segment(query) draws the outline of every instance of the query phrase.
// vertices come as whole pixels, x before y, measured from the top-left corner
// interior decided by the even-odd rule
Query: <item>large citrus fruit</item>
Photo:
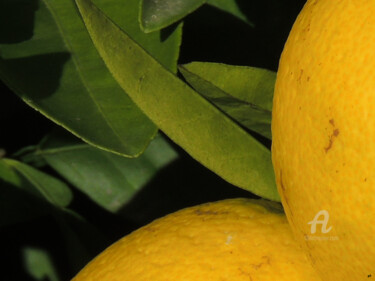
[[[256,281],[319,281],[303,252],[295,242],[284,214],[277,210],[276,205],[262,201],[258,201],[243,199],[230,199],[185,209],[162,218],[130,234],[108,248],[90,263],[72,280],[76,281],[102,280],[131,281],[201,281],[237,280]]]
[[[298,240],[308,252],[322,279],[329,281],[358,281],[375,279],[375,0],[342,0],[338,1],[324,0],[309,0],[295,22],[284,49],[280,62],[275,90],[272,127],[273,142],[272,151],[277,184],[288,219]]]

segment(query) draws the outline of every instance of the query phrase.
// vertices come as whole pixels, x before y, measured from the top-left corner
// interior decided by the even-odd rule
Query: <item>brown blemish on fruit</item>
[[[253,280],[250,273],[245,271],[241,268],[238,268],[240,272],[241,275],[244,275],[248,277],[249,279],[249,281],[253,281]]]
[[[326,153],[332,148],[333,143],[335,139],[339,134],[339,129],[336,128],[335,125],[334,119],[330,119],[329,122],[333,128],[333,131],[329,138],[329,142],[327,146],[324,149]]]
[[[304,73],[303,69],[301,69],[299,75],[299,77],[297,79],[298,83],[301,83],[302,75],[303,77],[303,71]]]
[[[155,227],[149,226],[145,226],[144,229],[145,231],[154,233],[154,231],[155,233],[157,229]]]
[[[289,221],[293,221],[293,214],[289,204],[288,197],[286,192],[286,188],[283,182],[282,174],[282,170],[280,170],[280,175],[279,179],[280,187],[282,191],[282,193],[281,195],[284,200],[283,201],[283,205],[286,205],[283,207],[287,207],[289,215],[289,217],[287,217],[291,220]],[[285,211],[287,211],[286,209]]]
[[[199,209],[198,209],[194,211],[195,213],[196,214],[200,216],[201,215],[212,215],[225,214],[229,214],[227,213],[229,212],[225,211],[220,212],[207,210],[207,211]]]
[[[280,182],[280,186],[283,192],[285,193],[286,189],[283,183],[282,176],[282,170],[280,170],[280,178],[279,176]]]
[[[256,270],[257,270],[263,266],[265,265],[269,265],[271,264],[270,259],[268,256],[262,256],[262,259],[265,261],[258,264],[252,264],[251,266]]]
[[[311,25],[310,21],[306,26],[307,27],[303,28],[302,33],[303,35],[302,40],[305,41],[306,41],[306,32],[307,34],[310,30],[310,23]]]
[[[315,257],[314,259],[310,252],[308,252],[308,255],[312,263],[312,264],[316,264],[316,262]]]

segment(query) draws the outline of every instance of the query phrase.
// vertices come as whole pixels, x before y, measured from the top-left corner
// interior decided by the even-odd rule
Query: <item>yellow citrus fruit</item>
[[[323,281],[358,281],[375,279],[375,0],[342,0],[338,1],[322,0],[308,0],[295,23],[285,46],[280,62],[274,96],[272,130],[273,139],[272,154],[278,188],[289,221],[297,239],[307,251]]]
[[[123,238],[108,248],[85,267],[73,280],[78,281],[94,280],[99,281],[144,281],[187,281],[218,281],[226,280],[267,281],[320,281],[318,277],[294,239],[284,214],[278,209],[278,205],[263,201],[243,199],[230,199],[201,205],[182,210],[155,221]]]

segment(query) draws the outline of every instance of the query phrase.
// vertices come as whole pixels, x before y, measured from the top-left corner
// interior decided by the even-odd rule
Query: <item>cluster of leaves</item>
[[[272,97],[275,78],[275,72],[260,68],[211,62],[192,62],[181,64],[180,48],[183,44],[183,20],[202,6],[207,6],[234,19],[248,30],[253,30],[256,26],[249,18],[238,0],[56,0],[0,0],[0,79],[26,103],[63,128],[47,134],[39,144],[22,149],[9,158],[0,155],[0,229],[21,224],[27,227],[36,227],[41,217],[50,219],[55,230],[45,238],[63,246],[69,269],[65,274],[55,268],[53,254],[42,247],[30,245],[20,248],[23,266],[32,280],[63,280],[72,276],[108,242],[95,227],[86,221],[85,215],[73,208],[75,196],[86,196],[98,206],[110,213],[124,215],[124,209],[139,191],[146,186],[155,175],[178,158],[179,154],[170,139],[200,163],[231,184],[268,199],[278,201],[279,197],[275,186],[270,154]]]

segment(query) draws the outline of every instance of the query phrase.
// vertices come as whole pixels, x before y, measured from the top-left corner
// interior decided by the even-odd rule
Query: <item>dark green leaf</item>
[[[252,67],[236,66],[214,63],[195,62],[180,67],[181,72],[189,83],[201,94],[243,126],[260,134],[271,140],[271,117],[273,93],[276,73],[266,70]]]
[[[0,226],[7,225],[20,222],[51,213],[54,209],[66,206],[70,203],[72,196],[70,189],[65,184],[58,180],[29,166],[13,160],[5,159],[0,159]]]
[[[137,158],[130,159],[104,151],[83,143],[67,134],[61,134],[52,136],[44,142],[34,156],[41,157],[52,167],[66,179],[87,195],[99,205],[112,212],[116,212],[121,208],[131,199],[133,195],[149,182],[155,175],[158,171],[172,161],[176,159],[177,154],[159,134],[150,144],[144,153]]]
[[[228,13],[229,13],[250,25],[254,25],[248,20],[246,16],[241,10],[236,0],[182,0],[184,1],[176,0],[141,0],[140,18],[141,28],[147,33],[159,30],[179,21],[206,3]]]
[[[27,247],[23,249],[24,265],[27,272],[32,277],[36,280],[44,280],[57,281],[59,280],[57,272],[50,255],[46,250],[41,249],[33,247]]]
[[[54,205],[60,207],[66,207],[72,201],[72,195],[71,191],[67,185],[59,180],[32,167],[17,161],[9,159],[2,159],[0,162],[0,177],[2,181],[12,185],[30,193],[31,194],[36,197],[42,198]]]
[[[211,5],[229,13],[235,16],[241,20],[253,26],[253,25],[248,19],[246,16],[241,10],[237,2],[239,1],[237,0],[207,0],[207,3]]]
[[[276,189],[270,152],[239,126],[201,96],[155,60],[126,34],[114,24],[89,0],[76,0],[78,6],[94,43],[109,69],[119,83],[135,102],[150,118],[162,130],[193,157],[220,176],[233,184],[253,192],[263,197],[275,200],[280,200]]]
[[[111,76],[93,45],[76,8],[73,0],[0,0],[0,78],[18,95],[27,103],[48,117],[86,141],[101,148],[132,157],[140,155],[156,132],[157,128],[137,107]],[[139,0],[115,1],[96,0],[97,4],[104,10],[141,45],[160,62],[175,73],[181,34],[181,27],[177,28],[169,34],[157,33],[146,35],[140,30],[138,22]]]
[[[146,32],[150,32],[154,31],[159,30],[172,24],[178,21],[204,4],[206,0],[145,0],[141,0],[140,19],[142,28]]]
[[[33,196],[30,192],[24,191],[32,188],[29,183],[20,177],[10,166],[6,164],[4,160],[0,160],[0,227],[37,217],[46,213],[45,209],[46,201],[38,197]]]

